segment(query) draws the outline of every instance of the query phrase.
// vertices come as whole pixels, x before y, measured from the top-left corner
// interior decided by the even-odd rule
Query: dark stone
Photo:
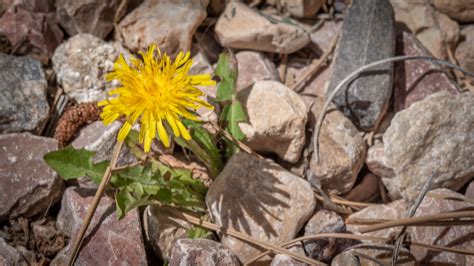
[[[455,81],[451,80],[445,70],[433,62],[424,60],[408,60],[395,63],[394,86],[394,103],[395,111],[399,111],[408,107],[415,102],[423,99],[427,96],[440,91],[446,91],[452,94],[459,94],[458,89]],[[396,56],[406,55],[423,56],[432,56],[430,52],[411,34],[406,32],[402,32],[397,35]]]
[[[170,266],[189,265],[198,265],[221,266],[225,266],[240,265],[240,263],[236,256],[232,254],[232,252],[221,244],[210,240],[202,239],[181,239],[176,242],[171,255],[171,259],[169,263]]]
[[[388,0],[354,0],[345,17],[335,59],[334,72],[326,95],[330,95],[335,88],[344,78],[355,70],[369,63],[394,56],[395,52],[394,13]],[[362,74],[348,85],[348,89],[342,89],[336,96],[333,101],[358,127],[366,131],[374,129],[379,122],[387,108],[392,91],[393,63],[388,63],[374,68]]]
[[[4,133],[28,131],[40,131],[48,116],[49,112],[49,106],[46,97],[47,82],[41,66],[41,63],[35,60],[23,57],[18,57],[0,53],[0,133]]]

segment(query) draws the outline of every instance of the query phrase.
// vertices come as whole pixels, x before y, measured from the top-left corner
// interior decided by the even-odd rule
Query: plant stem
[[[68,265],[71,266],[73,265],[79,252],[81,246],[86,232],[89,226],[95,212],[100,202],[102,196],[108,183],[109,183],[112,171],[115,167],[122,147],[123,141],[117,141],[116,145],[115,145],[111,161],[105,172],[101,182],[97,190],[92,203],[81,226],[80,230],[76,236],[74,241],[71,255],[68,261]]]

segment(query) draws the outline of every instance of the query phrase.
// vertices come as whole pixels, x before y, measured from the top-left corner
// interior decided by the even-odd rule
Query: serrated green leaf
[[[215,74],[219,76],[221,80],[217,85],[216,98],[219,101],[228,101],[232,99],[232,97],[235,93],[236,85],[237,81],[238,73],[237,63],[227,54],[220,54],[215,72]]]
[[[74,179],[85,176],[89,176],[95,182],[100,182],[105,171],[110,162],[106,161],[96,164],[93,163],[93,158],[96,153],[85,149],[75,149],[71,146],[66,147],[66,148],[50,152],[44,155],[45,162],[66,180]]]

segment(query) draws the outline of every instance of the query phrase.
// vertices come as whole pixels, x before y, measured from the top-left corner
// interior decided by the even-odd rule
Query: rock
[[[395,12],[395,20],[401,26],[410,30],[417,38],[435,57],[443,59],[448,58],[447,49],[454,48],[459,38],[459,25],[446,15],[436,11],[436,9],[429,4],[428,0],[414,1],[394,0],[390,0]]]
[[[338,21],[325,21],[321,27],[315,31],[311,33],[310,37],[311,39],[312,45],[321,55],[330,49],[332,42],[336,35],[339,34],[342,24],[342,22]]]
[[[411,233],[412,241],[428,244],[443,246],[465,250],[474,250],[474,240],[471,233],[474,232],[474,226],[472,225],[450,226],[418,226],[412,227]],[[474,207],[472,202],[444,199],[441,197],[456,198],[463,198],[463,195],[447,189],[436,189],[428,193],[417,210],[415,216],[432,215],[445,212],[449,212],[459,210],[466,210]],[[440,265],[454,262],[459,265],[474,265],[474,256],[465,255],[447,252],[428,252],[426,248],[412,246],[411,251],[418,261],[424,265]]]
[[[345,232],[345,226],[343,218],[334,212],[322,209],[316,212],[313,216],[307,223],[304,229],[304,236],[308,236],[323,233],[341,233]],[[343,245],[344,239],[325,238],[321,239],[303,241],[305,251],[311,258],[322,261],[328,261],[339,251],[344,249]]]
[[[288,172],[278,165],[268,161],[259,159],[244,152],[240,152],[231,157],[224,168],[211,185],[206,196],[206,202],[215,223],[224,228],[229,228],[246,233],[256,239],[275,244],[284,242],[293,239],[313,212],[316,202],[310,184],[304,180]],[[229,236],[221,235],[222,243],[236,254],[243,263],[251,257],[262,251],[262,249]]]
[[[0,53],[0,122],[0,133],[18,132],[29,131],[39,133],[44,126],[48,118],[49,112],[49,107],[46,96],[47,82],[41,66],[41,63],[35,60],[23,57],[17,57]]]
[[[196,47],[198,48],[200,52],[204,54],[206,58],[208,58],[210,62],[215,63],[218,61],[219,54],[222,53],[223,49],[218,42],[213,34],[209,34],[209,30],[203,29],[205,30],[199,30],[199,29],[195,32],[194,37],[196,41],[193,45],[193,48]],[[226,4],[220,0],[211,0],[211,5],[213,1],[222,2],[222,4]],[[208,10],[209,12],[209,7]]]
[[[267,58],[264,54],[258,52],[248,51],[241,51],[235,55],[237,60],[238,68],[237,90],[239,91],[251,86],[256,82],[266,80],[280,81],[279,75],[274,63]]]
[[[83,148],[90,151],[95,151],[96,153],[93,159],[94,164],[107,160],[111,160],[112,155],[119,131],[122,126],[122,122],[116,121],[112,122],[110,125],[106,126],[100,121],[96,121],[82,128],[79,132],[78,136],[73,140],[71,144],[75,149],[79,149]],[[137,160],[127,145],[123,145],[122,149],[117,162],[117,166],[121,166],[131,164]],[[90,178],[86,176],[77,179],[80,187],[89,188],[98,188],[97,184],[92,182]]]
[[[291,14],[292,16],[297,18],[310,17],[314,16],[325,3],[325,0],[269,0],[268,3],[272,5],[276,5],[283,8],[287,12]]]
[[[251,148],[256,151],[263,152],[271,152],[275,153],[282,159],[293,163],[298,161],[305,143],[305,129],[307,118],[307,107],[298,95],[287,87],[279,82],[275,81],[260,81],[255,83],[252,87],[241,91],[238,96],[244,106],[248,116],[248,123],[239,123],[240,128],[246,137],[245,143]]]
[[[371,245],[364,247],[356,248],[358,247],[353,247],[349,250],[340,253],[331,261],[331,266],[361,266],[359,265],[369,266],[390,265],[392,256],[393,245],[389,245],[380,243],[375,244],[377,245]],[[400,249],[398,260],[396,265],[405,266],[412,266],[419,265],[412,261],[414,256],[408,255],[409,251],[402,246]],[[374,258],[378,260],[376,262],[368,258]],[[362,256],[364,255],[368,257]]]
[[[273,266],[306,266],[309,264],[303,263],[287,255],[283,254],[278,254],[276,255],[275,255],[270,265]],[[301,242],[298,242],[289,247],[286,247],[289,251],[306,256],[303,246]]]
[[[408,201],[414,200],[428,177],[434,175],[432,188],[446,188],[457,190],[467,183],[474,174],[474,133],[472,129],[474,124],[474,93],[466,93],[455,96],[451,95],[446,92],[439,92],[413,104],[409,108],[397,113],[383,137],[383,141],[385,145],[385,153],[388,164],[394,171],[399,184],[402,197]]]
[[[14,248],[7,244],[5,240],[1,238],[0,239],[0,265],[13,265],[24,266],[29,265],[27,261],[25,259],[20,252],[19,252]]]
[[[327,97],[331,94],[339,83],[348,75],[357,69],[372,62],[395,56],[395,39],[393,15],[393,10],[388,0],[370,0],[368,1],[354,1],[347,11],[342,28],[341,35],[336,53],[333,72],[327,92]],[[337,93],[333,101],[343,113],[353,121],[355,125],[366,131],[373,130],[379,123],[387,109],[392,92],[393,63],[386,63],[370,70],[367,75],[361,75]]]
[[[53,53],[56,47],[62,42],[64,34],[59,27],[54,13],[48,5],[48,1],[15,1],[3,15],[0,19],[0,36],[3,38],[1,51],[7,53],[13,52],[18,55],[26,55],[41,62],[46,65]]]
[[[70,38],[64,43],[57,48],[52,58],[53,68],[56,73],[56,78],[59,85],[61,85],[67,95],[79,102],[90,102],[105,99],[106,94],[105,90],[111,88],[117,84],[105,82],[104,73],[110,72],[113,68],[114,62],[120,52],[127,53],[118,43],[107,43],[91,34],[79,34]]]
[[[63,187],[62,179],[44,162],[43,157],[46,153],[57,149],[57,141],[51,138],[45,138],[32,135],[28,133],[16,133],[14,134],[0,135],[0,178],[0,217],[0,221],[3,221],[20,216],[28,218],[43,213],[60,199]]]
[[[144,222],[145,234],[156,253],[165,261],[170,261],[172,256],[172,250],[178,240],[188,237],[186,231],[192,227],[192,225],[186,221],[178,218],[173,213],[174,208],[166,206],[151,205],[146,208],[144,214]]]
[[[421,60],[408,60],[395,63],[394,90],[394,101],[395,111],[399,111],[408,107],[415,102],[421,100],[427,96],[439,91],[446,91],[452,94],[458,94],[459,89],[455,81],[448,76],[443,68],[431,61]],[[397,56],[407,55],[414,56],[432,56],[428,50],[411,34],[406,32],[401,32],[397,37]]]
[[[458,21],[458,22],[465,23],[474,22],[474,0],[460,0],[456,1],[444,0],[431,0],[432,3],[438,11],[446,14],[450,17]]]
[[[333,266],[360,266],[361,264],[359,260],[360,257],[356,257],[353,253],[349,251],[345,251],[340,253],[332,260],[330,265]]]
[[[137,210],[131,211],[121,220],[114,214],[115,210],[115,203],[114,199],[104,195],[101,200],[85,236],[86,241],[83,244],[80,252],[77,257],[75,265],[147,265],[147,260],[140,227],[140,221]],[[57,222],[58,228],[65,234],[72,239],[75,237],[91,204],[93,199],[94,191],[76,187],[68,187],[65,192],[61,204],[61,209],[58,215]],[[69,257],[71,250],[72,240],[68,246],[59,253],[52,262],[51,265],[64,265]]]
[[[384,149],[384,143],[376,143],[376,144],[368,148],[367,155],[365,159],[365,163],[370,171],[377,176],[382,177],[386,177],[390,178],[396,176],[393,170],[388,164]]]
[[[350,190],[347,194],[343,195],[343,199],[344,198],[350,201],[361,202],[375,202],[379,199],[380,195],[380,190],[379,186],[380,178],[376,176],[371,173],[367,173],[362,177],[360,182]]]
[[[60,24],[70,36],[83,33],[89,33],[103,39],[114,29],[114,17],[117,11],[125,12],[128,0],[122,10],[118,10],[122,1],[110,0],[82,0],[78,1],[56,0],[55,4],[57,12],[57,16]]]
[[[352,188],[363,165],[366,151],[366,145],[358,130],[341,112],[334,108],[330,108],[325,117],[321,129],[319,139],[319,164],[314,151],[310,163],[310,168],[314,174],[314,176],[309,177],[309,181],[315,185],[321,184],[322,188],[330,193],[341,194],[347,192]],[[324,103],[320,98],[316,98],[311,110],[314,117],[319,117],[321,111]]]
[[[217,37],[222,46],[237,49],[246,49],[287,54],[292,53],[306,46],[310,41],[309,35],[299,26],[297,22],[287,18],[269,15],[265,15],[249,7],[243,3],[230,1],[216,23],[215,30]]]
[[[220,243],[205,239],[179,239],[176,243],[173,249],[169,266],[190,265],[196,265],[223,266],[240,265],[238,258],[228,249],[221,244]]]
[[[465,197],[470,198],[474,198],[474,181],[471,181],[466,189],[465,193]]]
[[[161,50],[173,55],[181,51],[190,51],[193,35],[197,28],[206,17],[206,8],[209,2],[208,0],[146,0],[137,8],[130,13],[119,23],[116,38],[126,47],[134,52],[147,49],[151,44],[156,44]]]
[[[461,36],[462,36],[461,40],[457,46],[455,56],[461,67],[471,72],[474,72],[474,49],[471,44],[474,42],[474,26],[472,25],[466,27],[461,30]]]
[[[305,85],[300,93],[301,97],[307,106],[312,106],[317,98],[323,98],[326,93],[332,73],[333,69],[331,65],[320,70],[310,82],[306,85]],[[295,84],[300,78],[308,69],[308,67],[304,67],[299,69],[297,73],[296,72],[292,65],[289,65],[287,70],[286,83],[290,87]],[[314,117],[312,113],[310,113],[308,119],[308,128],[314,128],[317,118]]]
[[[350,215],[346,220],[346,226],[347,230],[353,233],[358,234],[360,233],[360,229],[367,225],[360,225],[352,224],[354,220],[366,220],[373,219],[371,220],[383,219],[394,220],[402,218],[407,216],[407,206],[404,200],[398,200],[392,202],[388,204],[381,204],[369,206],[357,212]],[[379,237],[389,238],[391,239],[396,237],[401,228],[402,227],[393,227],[391,228],[385,229],[367,233],[363,234],[365,235]]]

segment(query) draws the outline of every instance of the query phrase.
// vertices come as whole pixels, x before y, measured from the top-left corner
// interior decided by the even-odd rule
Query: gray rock
[[[376,144],[368,148],[367,157],[366,155],[365,163],[370,171],[374,174],[380,177],[385,177],[390,178],[396,176],[393,170],[388,164],[387,159],[385,155],[384,144],[382,143],[376,143]]]
[[[100,38],[104,38],[112,31],[114,27],[113,23],[114,17],[122,1],[112,0],[80,0],[76,1],[60,0],[56,0],[55,4],[57,12],[57,16],[60,24],[70,36],[82,33],[90,33]],[[122,13],[126,11],[126,6],[123,7]]]
[[[288,172],[277,164],[259,159],[244,152],[240,152],[232,157],[222,171],[211,185],[206,196],[206,202],[215,223],[225,228],[229,228],[246,233],[256,239],[275,244],[284,242],[293,239],[311,215],[316,205],[315,199],[310,184],[306,181]],[[263,250],[248,243],[222,234],[221,239],[223,244],[230,249],[244,262]]]
[[[343,218],[334,212],[322,209],[315,213],[311,219],[309,220],[304,229],[304,235],[307,236],[323,233],[341,233],[345,232],[345,226]],[[324,239],[308,240],[303,242],[305,251],[311,258],[322,261],[328,261],[339,251],[343,249],[342,247],[344,242],[345,241],[341,239],[326,238]]]
[[[10,265],[21,266],[25,266],[29,265],[28,263],[19,251],[18,251],[14,248],[12,246],[8,245],[4,239],[0,238],[0,265],[4,265],[6,266]]]
[[[335,37],[340,31],[343,23],[340,21],[325,21],[321,27],[315,31],[311,33],[310,37],[311,37],[312,46],[321,54],[329,50],[332,42]]]
[[[333,266],[360,266],[361,264],[359,260],[356,256],[351,253],[353,252],[349,252],[345,251],[347,252],[342,252],[340,253],[332,260],[330,265]]]
[[[367,266],[371,266],[390,265],[392,255],[393,245],[389,245],[380,243],[363,247],[353,247],[349,250],[338,254],[331,262],[331,266],[358,266],[362,265]],[[400,249],[397,265],[404,266],[413,266],[418,265],[411,259],[413,259],[408,250],[402,246]],[[368,258],[377,258],[377,263],[373,260]],[[364,255],[368,257],[362,256]]]
[[[407,206],[404,200],[399,200],[386,204],[372,205],[350,215],[346,219],[346,227],[348,231],[356,234],[360,234],[360,229],[367,225],[358,225],[352,224],[352,220],[366,220],[373,219],[371,220],[385,219],[394,220],[402,218],[407,216]],[[393,238],[397,236],[401,228],[402,227],[395,227],[367,233],[363,235],[388,238]]]
[[[309,264],[303,263],[287,255],[283,254],[278,254],[276,255],[275,255],[270,265],[273,266],[305,266]],[[303,246],[302,242],[298,242],[285,248],[289,251],[292,252],[306,256]]]
[[[130,13],[119,23],[116,38],[126,47],[134,52],[147,49],[150,45],[155,44],[162,50],[170,54],[176,54],[180,51],[190,51],[193,35],[198,27],[206,17],[206,10],[209,0],[146,0],[138,7]]]
[[[202,239],[179,239],[176,243],[173,249],[169,265],[172,266],[198,265],[221,266],[230,266],[234,265],[236,266],[240,265],[238,258],[228,249],[221,244],[210,240]]]
[[[130,211],[123,219],[119,220],[115,213],[115,202],[113,198],[104,195],[101,200],[85,236],[85,240],[77,259],[75,265],[147,265],[147,260],[140,227],[140,221],[137,210]],[[57,222],[58,229],[73,240],[81,226],[84,218],[93,200],[94,191],[76,187],[68,187],[65,192],[61,204],[61,209],[58,215]],[[70,256],[72,241],[52,261],[51,265],[64,265]]]
[[[63,180],[44,162],[43,157],[46,153],[57,149],[58,145],[56,139],[39,137],[26,133],[16,133],[14,134],[0,135],[0,178],[0,217],[0,221],[3,221],[20,216],[29,217],[43,213],[60,199],[63,188]]]
[[[151,205],[146,208],[143,215],[144,219],[143,220],[145,230],[145,234],[157,254],[165,261],[170,261],[172,256],[172,251],[175,244],[179,239],[183,239],[187,237],[186,231],[192,227],[192,224],[173,215],[173,208],[168,206],[155,206]]]
[[[117,84],[105,82],[104,73],[110,72],[113,68],[114,62],[120,53],[124,53],[126,58],[127,52],[117,43],[108,43],[90,34],[79,34],[70,38],[64,43],[57,48],[52,58],[53,68],[56,73],[56,78],[59,85],[61,85],[67,95],[79,102],[90,102],[105,99],[107,89],[112,88]]]
[[[434,174],[432,188],[446,188],[457,190],[467,183],[474,174],[474,133],[473,129],[474,123],[474,93],[466,93],[455,96],[451,95],[446,92],[439,92],[413,104],[409,108],[397,113],[383,137],[388,165],[393,169],[400,186],[401,195],[405,200],[410,201],[414,200],[428,177]]]
[[[465,197],[473,199],[474,197],[474,181],[471,181],[466,189],[465,193]]]
[[[222,46],[237,49],[246,49],[286,54],[295,52],[307,45],[310,41],[309,35],[293,20],[276,16],[265,15],[249,7],[245,3],[231,1],[227,4],[226,8],[217,21],[215,28],[215,32],[219,41]]]
[[[251,86],[256,82],[265,80],[269,80],[280,81],[279,75],[274,63],[267,58],[263,53],[250,51],[240,51],[235,56],[237,60],[238,71],[237,88],[238,91],[247,88]]]
[[[333,107],[327,113],[324,119],[320,133],[319,140],[319,163],[314,152],[311,158],[310,167],[315,176],[309,176],[309,181],[315,185],[321,185],[323,189],[331,193],[340,194],[347,192],[352,188],[363,165],[366,151],[366,145],[357,128],[339,111]],[[324,103],[320,98],[316,98],[312,107],[311,111],[314,117],[319,117],[321,111]]]
[[[310,17],[314,16],[325,3],[325,0],[268,0],[267,2],[278,7],[282,7],[285,11],[291,14],[292,16],[297,18]]]
[[[417,38],[435,57],[444,59],[448,58],[448,54],[447,49],[454,48],[458,41],[459,37],[459,25],[446,15],[439,12],[431,5],[429,0],[408,1],[402,0],[390,0],[395,12],[395,21],[403,27],[407,27]]]
[[[456,48],[455,56],[461,67],[471,72],[474,72],[474,48],[472,44],[474,41],[474,24],[466,27],[461,30],[461,34],[462,38]]]
[[[462,23],[474,22],[474,1],[470,0],[459,0],[455,1],[449,0],[432,0],[431,2],[437,10],[448,15],[450,17]]]
[[[412,241],[428,244],[443,246],[447,246],[464,250],[474,250],[474,240],[472,236],[474,229],[474,225],[453,226],[420,226],[412,227],[411,232]],[[447,199],[443,199],[443,197],[452,198],[463,198],[463,195],[447,189],[436,189],[428,193],[425,197],[417,210],[415,216],[429,215],[460,210],[472,209],[474,205],[472,202]],[[420,261],[421,265],[439,265],[453,263],[460,265],[474,265],[474,256],[465,255],[448,252],[430,252],[426,249],[421,247],[411,246],[411,253]]]
[[[436,92],[442,91],[446,91],[452,94],[458,94],[459,89],[456,82],[448,76],[443,68],[431,61],[419,60],[408,60],[395,63],[394,90],[394,103],[395,111],[399,111],[408,107],[413,103],[422,99]],[[430,52],[411,34],[406,32],[402,32],[397,35],[397,56],[405,55],[418,56],[432,56]]]
[[[341,35],[336,53],[333,72],[327,94],[330,95],[338,84],[348,75],[355,70],[369,63],[382,59],[395,56],[395,39],[393,10],[388,0],[360,0],[354,1],[347,11],[342,28]],[[336,95],[333,101],[344,114],[352,119],[355,125],[366,131],[374,129],[380,121],[388,106],[392,91],[393,67],[392,62],[379,66],[361,75]]]
[[[49,114],[49,106],[46,97],[47,82],[40,62],[24,57],[17,57],[0,53],[0,133],[21,132],[25,131],[40,132],[45,124]]]
[[[299,95],[281,83],[276,81],[260,81],[255,83],[252,87],[241,91],[238,96],[244,106],[248,116],[248,123],[240,123],[239,125],[246,138],[245,143],[255,151],[276,153],[282,159],[293,163],[298,161],[305,143],[305,128],[307,120],[307,108]]]

